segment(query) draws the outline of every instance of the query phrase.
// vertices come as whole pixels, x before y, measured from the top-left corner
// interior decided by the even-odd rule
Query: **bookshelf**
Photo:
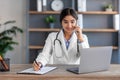
[[[50,28],[30,28],[29,31],[32,32],[57,32],[61,30],[58,28],[52,28],[54,29]],[[81,31],[86,32],[118,32],[118,30],[112,29],[84,29]]]
[[[88,11],[86,12],[76,12],[79,14],[98,14],[102,15],[107,14],[105,15],[109,14],[107,15],[111,14],[109,15],[114,14],[118,14],[118,12],[116,11],[109,12],[103,11]],[[58,11],[46,11],[42,12],[34,11],[29,11],[29,14],[39,14],[37,15],[42,14],[60,14],[60,12]]]
[[[119,63],[119,43],[119,30],[115,30],[113,24],[113,15],[119,14],[119,8],[118,10],[120,0],[106,0],[107,3],[112,2],[115,7],[115,3],[118,2],[117,7],[114,11],[108,12],[101,10],[100,6],[103,2],[105,0],[86,0],[87,2],[87,11],[81,12],[83,11],[77,11],[78,14],[82,14],[83,16],[83,25],[84,25],[83,29],[83,33],[84,33],[88,36],[90,47],[108,46],[113,46],[113,54],[112,63]],[[45,41],[47,37],[50,32],[56,32],[60,31],[61,28],[59,24],[59,18],[58,21],[56,23],[55,28],[49,28],[47,24],[43,21],[44,17],[46,17],[48,15],[55,15],[57,19],[61,11],[55,11],[51,10],[50,6],[50,2],[51,4],[52,0],[47,0],[47,10],[45,11],[39,12],[37,11],[35,5],[36,7],[36,0],[32,1],[33,0],[29,0],[30,4],[29,6],[30,6],[28,13],[29,15],[29,25],[28,32],[29,36],[28,49],[29,54],[33,54],[32,58],[30,58],[30,64],[33,61],[36,56],[33,56],[39,53],[37,52],[42,49],[44,45]],[[67,0],[65,1],[63,0],[64,4],[65,4],[64,8],[67,7],[71,7],[71,5],[70,4],[66,4],[68,1]],[[72,0],[68,2],[73,3],[72,2]],[[92,7],[95,5],[97,7]]]

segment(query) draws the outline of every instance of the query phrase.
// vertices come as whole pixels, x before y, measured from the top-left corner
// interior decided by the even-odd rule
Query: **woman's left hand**
[[[80,42],[81,42],[85,41],[83,39],[82,29],[78,26],[74,26],[74,29],[77,36],[78,40],[80,40]]]

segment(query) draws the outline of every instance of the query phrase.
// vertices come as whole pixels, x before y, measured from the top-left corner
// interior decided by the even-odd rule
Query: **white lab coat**
[[[77,37],[75,33],[73,33],[73,35],[71,37],[70,43],[68,49],[66,49],[65,40],[63,32],[63,30],[61,30],[58,35],[57,39],[60,40],[62,44],[60,46],[60,44],[56,39],[55,44],[54,46],[54,41],[56,38],[56,36],[57,32],[53,32],[49,34],[47,40],[46,38],[46,42],[45,44],[42,52],[40,53],[39,54],[36,59],[37,62],[41,62],[44,67],[47,63],[50,64],[79,64],[80,62],[79,63],[80,59],[80,56],[77,56]],[[86,35],[83,35],[84,41],[85,42],[79,43],[79,48],[89,48],[88,40]]]

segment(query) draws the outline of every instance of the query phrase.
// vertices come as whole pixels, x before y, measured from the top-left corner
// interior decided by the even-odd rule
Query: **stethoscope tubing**
[[[58,41],[61,47],[61,50],[62,48],[61,44],[62,46],[62,42],[58,39],[58,36],[60,32],[58,32],[54,41],[54,50],[55,48],[55,42]],[[80,55],[79,46],[78,42],[79,42],[77,38],[77,52],[76,57],[79,57]],[[60,57],[56,55],[56,52],[55,55],[58,59],[59,58],[63,57],[63,54],[61,52],[62,55]]]

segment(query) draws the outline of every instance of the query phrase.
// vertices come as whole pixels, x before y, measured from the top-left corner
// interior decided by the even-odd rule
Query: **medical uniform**
[[[80,62],[80,56],[78,56],[77,49],[77,37],[74,31],[74,33],[73,33],[69,41],[68,46],[65,40],[63,31],[62,29],[59,33],[57,32],[53,32],[49,34],[46,40],[46,42],[43,49],[41,53],[40,52],[36,59],[37,62],[41,62],[44,67],[47,63],[50,64],[79,64]],[[79,49],[82,48],[89,48],[88,40],[86,35],[83,34],[83,36],[84,42],[78,43]],[[55,40],[56,38],[56,36],[58,33],[57,40]]]

